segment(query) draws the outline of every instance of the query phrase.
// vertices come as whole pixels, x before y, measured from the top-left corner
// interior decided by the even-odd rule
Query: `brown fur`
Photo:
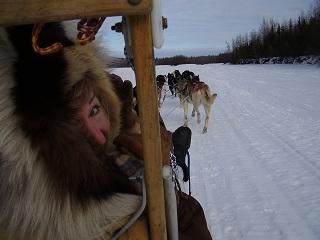
[[[97,152],[77,119],[75,105],[69,94],[75,85],[81,81],[87,81],[95,91],[102,105],[109,111],[111,131],[106,148],[109,153],[113,150],[112,140],[118,135],[121,128],[121,104],[111,82],[105,73],[103,62],[92,48],[69,45],[62,51],[49,56],[39,56],[32,51],[29,38],[32,25],[10,29],[9,36],[4,30],[0,29],[0,171],[0,228],[4,227],[8,236],[12,239],[71,239],[92,239],[105,236],[108,240],[114,231],[123,225],[130,215],[134,213],[140,201],[140,197],[132,194],[132,190],[126,179],[113,164],[112,159]],[[61,30],[61,25],[49,24],[45,32]],[[21,32],[25,37],[18,37]]]
[[[184,126],[188,126],[188,103],[191,103],[193,105],[192,116],[195,116],[195,111],[197,114],[197,122],[199,125],[200,121],[200,114],[199,107],[201,104],[204,108],[206,116],[203,131],[203,133],[207,132],[208,124],[212,106],[217,96],[217,93],[211,94],[209,86],[203,82],[197,81],[182,81],[179,84],[179,92],[178,97],[179,95],[180,102],[183,107],[184,111]]]

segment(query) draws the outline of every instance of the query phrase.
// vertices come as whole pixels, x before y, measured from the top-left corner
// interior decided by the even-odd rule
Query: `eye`
[[[90,111],[89,116],[89,117],[93,117],[97,115],[100,111],[100,107],[101,108],[99,104],[97,104],[93,106]]]

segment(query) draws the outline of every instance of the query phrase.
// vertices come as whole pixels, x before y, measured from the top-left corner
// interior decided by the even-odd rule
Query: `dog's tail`
[[[210,104],[211,105],[213,104],[217,96],[217,93],[215,93],[211,94],[210,91],[209,87],[206,85],[205,90],[208,101]]]
[[[212,94],[209,98],[210,105],[211,104],[213,104],[217,96],[217,93]]]

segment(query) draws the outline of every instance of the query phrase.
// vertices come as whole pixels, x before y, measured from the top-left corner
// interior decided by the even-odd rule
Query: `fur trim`
[[[64,93],[72,86],[83,78],[85,73],[90,73],[94,82],[103,93],[105,104],[112,105],[111,120],[111,126],[114,130],[112,138],[118,134],[120,127],[120,104],[109,80],[103,70],[101,60],[97,59],[89,47],[69,46],[61,52],[44,58],[34,55],[30,50],[24,48],[29,45],[21,46],[27,55],[21,55],[17,39],[9,39],[4,29],[0,29],[0,224],[6,227],[7,232],[12,239],[88,239],[93,239],[105,236],[105,231],[109,237],[115,230],[125,223],[128,217],[135,212],[140,203],[140,197],[132,194],[125,194],[127,182],[114,170],[108,165],[108,161],[102,162],[95,155],[87,142],[82,139],[77,128],[71,120],[73,112]],[[19,39],[27,43],[27,39]],[[10,42],[17,41],[13,46]]]
[[[69,89],[78,82],[82,80],[86,73],[90,73],[93,77],[94,84],[98,87],[102,94],[103,98],[103,104],[107,106],[113,106],[108,109],[111,125],[113,130],[109,140],[112,144],[114,138],[119,135],[120,127],[120,116],[121,104],[119,99],[115,92],[112,84],[107,73],[101,63],[106,62],[102,59],[97,58],[98,54],[95,54],[95,50],[87,46],[74,46],[76,47],[71,47],[65,50],[65,57],[68,63],[73,68],[69,68],[67,72],[68,73],[69,85],[67,90]]]

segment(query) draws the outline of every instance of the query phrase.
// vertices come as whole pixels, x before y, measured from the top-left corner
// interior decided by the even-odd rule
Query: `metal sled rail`
[[[152,32],[150,12],[152,8],[152,0],[85,0],[57,0],[53,1],[37,0],[2,0],[0,3],[0,25],[5,26],[33,23],[58,21],[90,17],[107,16],[130,16],[129,20],[131,31],[133,54],[139,102],[143,143],[143,153],[145,164],[145,174],[148,202],[148,207],[150,239],[167,239],[165,216],[165,208],[160,145],[160,134],[156,87]]]

